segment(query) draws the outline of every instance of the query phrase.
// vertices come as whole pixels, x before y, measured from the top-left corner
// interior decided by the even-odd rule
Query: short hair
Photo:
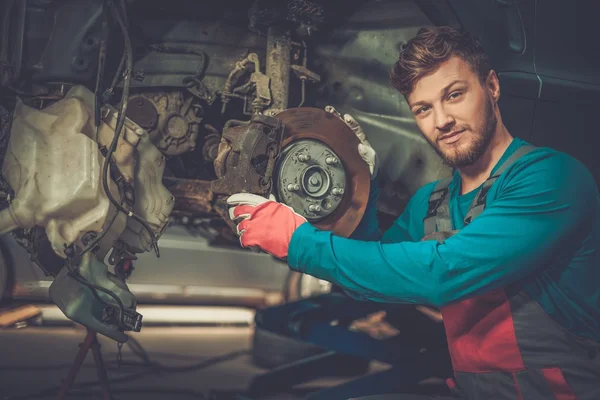
[[[453,56],[457,56],[467,63],[478,76],[483,85],[491,69],[489,57],[486,53],[476,37],[469,33],[447,26],[433,27],[421,28],[415,37],[411,39],[405,44],[400,52],[399,57],[391,72],[391,85],[406,97],[410,95],[418,81],[423,77],[433,72],[442,64]]]

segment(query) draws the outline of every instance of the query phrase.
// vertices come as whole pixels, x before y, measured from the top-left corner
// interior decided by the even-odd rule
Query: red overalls
[[[529,298],[518,283],[507,287],[441,307],[455,378],[462,397],[471,400],[600,400],[600,360],[599,343],[577,338],[548,316],[537,302]],[[453,234],[449,210],[448,187],[450,180],[439,181],[430,197],[428,213],[424,221],[425,239],[442,241]],[[497,178],[517,159],[533,150],[533,146],[523,146],[507,159],[485,183],[475,199],[465,220],[466,225],[484,210],[487,193]]]

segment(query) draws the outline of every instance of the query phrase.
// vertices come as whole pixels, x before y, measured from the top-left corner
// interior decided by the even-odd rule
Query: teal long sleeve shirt
[[[383,235],[379,234],[375,206],[378,191],[375,184],[363,220],[351,238],[339,237],[328,231],[322,231],[307,223],[300,226],[293,235],[289,246],[288,263],[291,269],[324,279],[343,287],[358,298],[372,301],[425,304],[438,307],[519,281],[523,282],[525,291],[555,320],[575,334],[600,341],[600,202],[595,182],[589,171],[573,157],[547,148],[538,148],[515,162],[498,179],[488,192],[485,211],[466,226],[462,222],[478,189],[460,196],[460,175],[456,172],[449,187],[451,218],[458,233],[440,244],[434,241],[420,241],[424,232],[423,220],[426,214],[429,197],[437,181],[420,188],[411,199],[404,212]],[[499,162],[498,166],[525,142],[515,138]]]

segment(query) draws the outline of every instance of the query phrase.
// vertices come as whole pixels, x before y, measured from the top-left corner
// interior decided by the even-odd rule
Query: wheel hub
[[[364,213],[368,199],[370,182],[368,167],[358,153],[358,139],[349,127],[339,118],[321,109],[303,107],[285,110],[275,116],[283,122],[284,128],[282,147],[273,173],[274,193],[278,200],[289,206],[320,229],[332,231],[339,236],[349,236],[357,227]]]
[[[276,185],[278,198],[291,207],[310,221],[318,221],[332,214],[339,206],[345,192],[346,174],[337,154],[328,146],[314,139],[304,139],[293,143],[285,148],[280,156],[276,174],[277,178]]]

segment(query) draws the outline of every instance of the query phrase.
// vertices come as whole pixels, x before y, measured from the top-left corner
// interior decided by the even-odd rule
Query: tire
[[[254,364],[262,368],[269,369],[276,368],[323,352],[324,350],[316,346],[302,342],[283,336],[256,327],[254,334],[251,353]]]

